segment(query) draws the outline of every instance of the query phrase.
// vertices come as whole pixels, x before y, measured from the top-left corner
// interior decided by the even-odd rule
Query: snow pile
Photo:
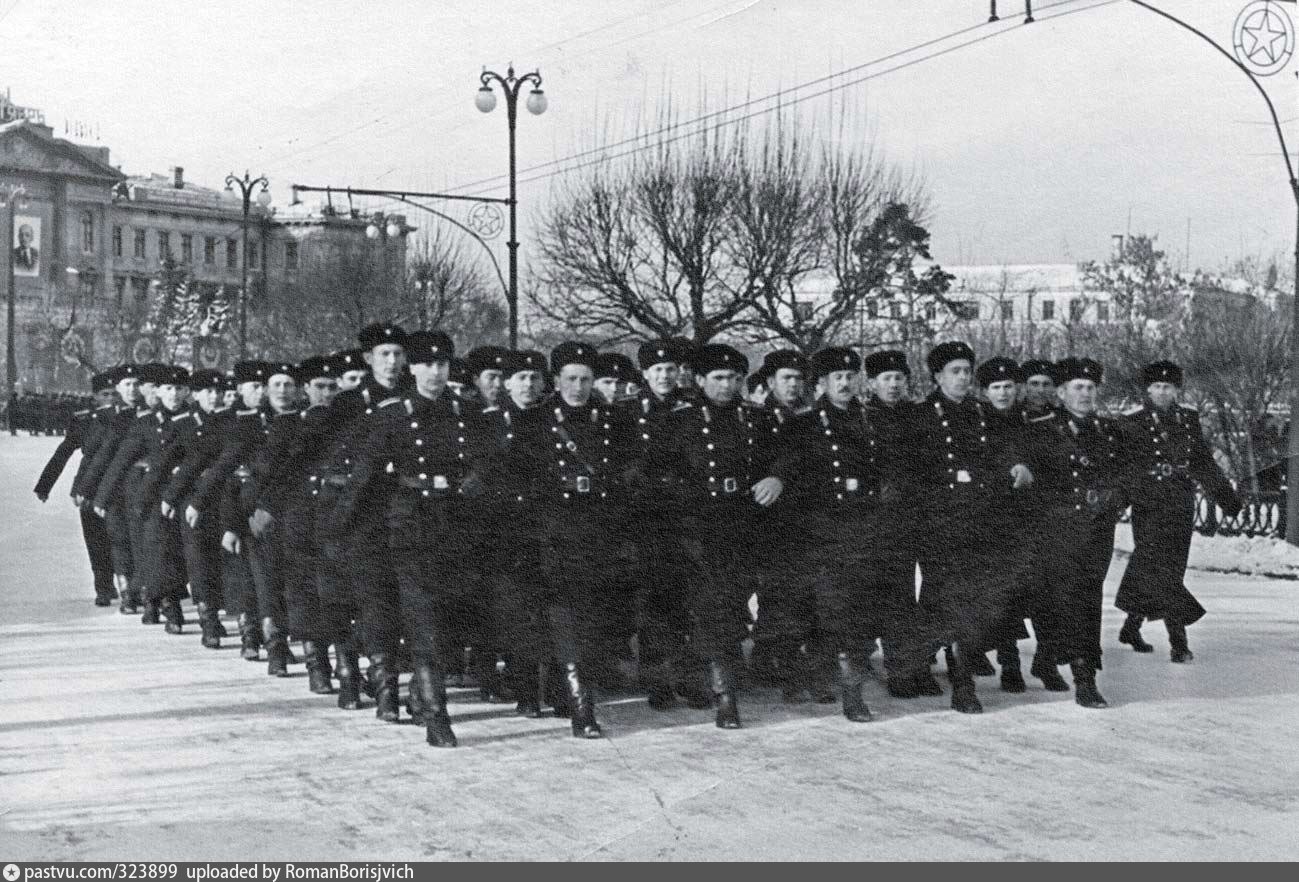
[[[1193,534],[1188,566],[1191,570],[1264,576],[1274,578],[1299,579],[1299,549],[1278,538],[1237,536],[1205,536],[1198,533]],[[1116,554],[1126,558],[1133,550],[1131,524],[1120,523],[1116,535]]]

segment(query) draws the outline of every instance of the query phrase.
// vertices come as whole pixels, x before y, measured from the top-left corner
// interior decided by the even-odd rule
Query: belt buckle
[[[845,481],[845,488],[847,492],[857,492],[859,488],[859,482],[857,478],[853,477],[848,477]]]
[[[728,477],[723,479],[723,491],[729,494],[737,492],[738,488],[738,481],[733,477]]]
[[[1173,466],[1168,463],[1161,463],[1158,468],[1160,474],[1165,477],[1171,477],[1174,472]]]
[[[1096,505],[1100,500],[1100,495],[1098,491],[1094,489],[1088,489],[1086,493],[1086,500],[1089,505]]]
[[[576,476],[576,488],[578,493],[589,493],[591,488],[591,481],[589,476]]]

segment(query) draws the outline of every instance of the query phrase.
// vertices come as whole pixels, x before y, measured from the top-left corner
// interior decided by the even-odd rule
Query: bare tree
[[[499,287],[471,257],[465,241],[435,226],[434,232],[417,240],[415,251],[408,261],[406,282],[399,319],[412,327],[443,330],[455,339],[457,346],[466,350],[487,343],[503,343],[509,323]]]

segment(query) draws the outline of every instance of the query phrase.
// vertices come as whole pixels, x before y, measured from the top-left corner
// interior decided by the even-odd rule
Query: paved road
[[[1089,712],[1031,685],[1027,696],[1003,696],[991,680],[979,681],[988,713],[973,719],[947,711],[945,699],[893,701],[876,682],[867,687],[876,722],[854,727],[828,708],[784,708],[772,692],[745,697],[745,730],[720,733],[706,711],[657,716],[636,699],[601,707],[610,739],[583,743],[568,736],[565,720],[519,720],[453,693],[459,751],[432,751],[415,727],[380,725],[369,712],[344,713],[306,691],[304,675],[277,681],[230,650],[203,651],[192,634],[175,638],[89,604],[89,582],[71,507],[41,507],[30,494],[30,471],[52,446],[49,439],[0,438],[0,503],[6,513],[0,559],[0,861],[53,859],[188,860],[318,859],[1003,859],[1299,858],[1299,764],[1294,761],[1294,733],[1299,727],[1299,611],[1294,582],[1193,574],[1191,581],[1210,613],[1191,633],[1198,660],[1191,666],[1169,665],[1163,636],[1148,628],[1158,653],[1140,657],[1115,644],[1118,616],[1107,612],[1103,690],[1113,707]]]

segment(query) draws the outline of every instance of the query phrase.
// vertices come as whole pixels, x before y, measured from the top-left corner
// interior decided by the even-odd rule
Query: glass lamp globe
[[[380,234],[380,230],[378,226],[374,224],[369,224],[366,229],[366,235],[368,239],[374,240],[378,238]]]
[[[482,113],[489,113],[495,108],[497,101],[496,97],[492,89],[488,85],[483,85],[477,92],[475,99],[475,105]]]
[[[531,91],[526,103],[527,108],[533,115],[541,115],[547,109],[548,101],[542,89],[538,88]]]
[[[263,187],[256,197],[258,203],[263,207],[269,206],[272,200],[272,196],[267,188]]]

